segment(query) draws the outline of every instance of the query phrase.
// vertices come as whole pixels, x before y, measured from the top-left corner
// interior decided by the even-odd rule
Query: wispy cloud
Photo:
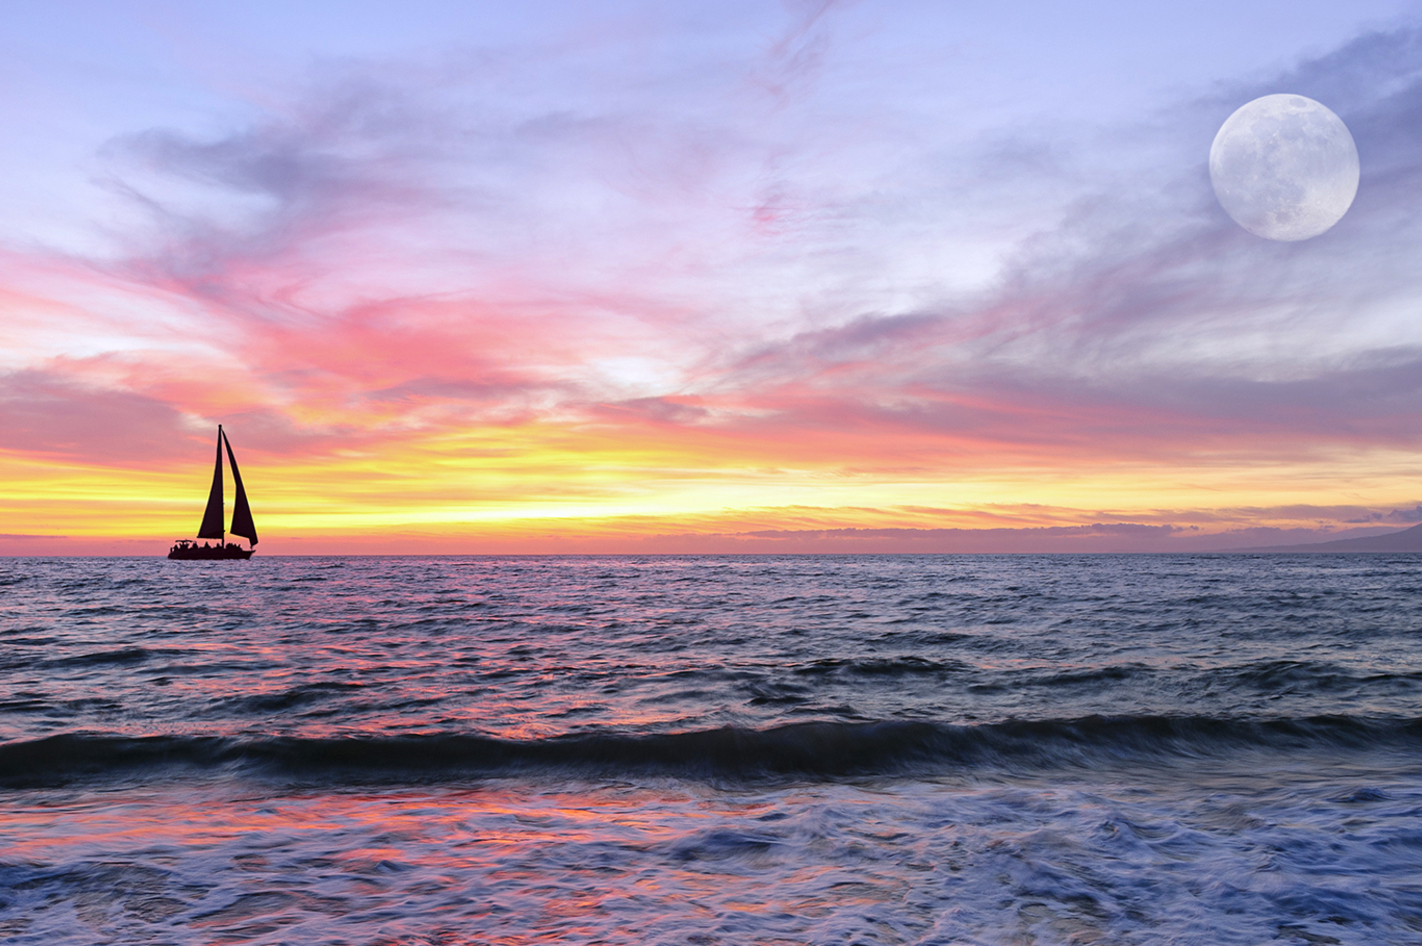
[[[770,28],[678,59],[653,35],[568,39],[414,63],[343,61],[314,66],[304,85],[223,130],[163,126],[130,130],[101,149],[102,181],[125,210],[105,222],[111,253],[62,252],[7,252],[12,372],[0,379],[0,433],[9,452],[119,463],[168,462],[214,418],[237,424],[256,453],[340,464],[346,454],[458,464],[481,436],[516,454],[521,436],[532,467],[575,454],[607,478],[560,493],[666,503],[682,509],[750,504],[759,489],[860,485],[866,507],[906,516],[903,492],[936,484],[925,505],[942,502],[952,482],[1001,481],[979,506],[1058,480],[1082,484],[1106,468],[1159,486],[1226,468],[1365,469],[1374,455],[1417,450],[1422,417],[1422,322],[1417,317],[1422,135],[1422,30],[1369,33],[1275,76],[1216,85],[1127,122],[1093,127],[1011,126],[953,137],[926,126],[908,106],[875,108],[873,66],[842,55],[844,4],[792,3]],[[1286,89],[1324,100],[1353,128],[1364,166],[1357,204],[1334,230],[1305,244],[1268,244],[1239,229],[1215,205],[1204,162],[1217,125],[1249,97]],[[1192,516],[1239,503],[1235,493],[1180,507],[1175,521],[1156,521],[1140,503],[1111,518],[1020,525],[1063,537],[1175,537]],[[1351,509],[1314,497],[1334,522],[1411,522],[1405,480],[1395,476]],[[507,480],[518,496],[560,495],[555,473],[545,482]],[[1244,528],[1234,513],[1208,528]]]

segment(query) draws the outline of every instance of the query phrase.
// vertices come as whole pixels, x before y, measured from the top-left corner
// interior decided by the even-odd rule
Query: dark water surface
[[[170,562],[159,559],[0,559],[0,943],[529,943],[1422,944],[1422,555],[419,558],[255,558],[249,562]]]

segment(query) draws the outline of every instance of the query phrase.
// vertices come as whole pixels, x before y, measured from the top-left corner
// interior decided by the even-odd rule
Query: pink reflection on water
[[[847,841],[827,826],[773,830],[760,826],[763,815],[785,820],[808,804],[793,791],[745,799],[681,787],[606,787],[546,792],[514,782],[467,789],[284,793],[271,798],[256,784],[247,795],[230,784],[210,782],[163,788],[137,787],[84,796],[49,793],[13,810],[0,829],[7,864],[29,868],[37,895],[22,926],[55,922],[74,903],[88,902],[83,925],[97,936],[144,941],[159,933],[181,942],[317,941],[339,935],[358,941],[473,943],[633,942],[639,930],[658,931],[651,941],[672,941],[720,928],[716,941],[738,929],[789,932],[809,922],[903,899],[904,880],[837,860]],[[109,891],[101,906],[88,901],[96,883]],[[873,824],[874,814],[847,815]]]

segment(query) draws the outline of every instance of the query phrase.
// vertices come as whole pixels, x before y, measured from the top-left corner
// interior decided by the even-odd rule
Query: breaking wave
[[[817,778],[932,775],[979,770],[1041,770],[1208,758],[1251,750],[1296,752],[1357,750],[1414,752],[1422,748],[1422,719],[1387,719],[1329,716],[1263,719],[1094,716],[1070,720],[1013,721],[972,726],[911,722],[844,723],[810,722],[760,730],[735,728],[643,735],[602,732],[521,741],[458,733],[388,736],[238,738],[214,736],[123,737],[98,734],[67,734],[0,745],[0,784],[18,785],[191,770],[242,770],[337,780],[346,777],[397,781],[542,774],[579,776],[658,775],[704,779]]]

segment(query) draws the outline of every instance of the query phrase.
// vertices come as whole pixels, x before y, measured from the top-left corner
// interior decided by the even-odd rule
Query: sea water
[[[0,942],[8,944],[959,944],[1422,944],[1422,555],[279,558],[257,554],[250,562],[171,562],[160,559],[0,559]]]

